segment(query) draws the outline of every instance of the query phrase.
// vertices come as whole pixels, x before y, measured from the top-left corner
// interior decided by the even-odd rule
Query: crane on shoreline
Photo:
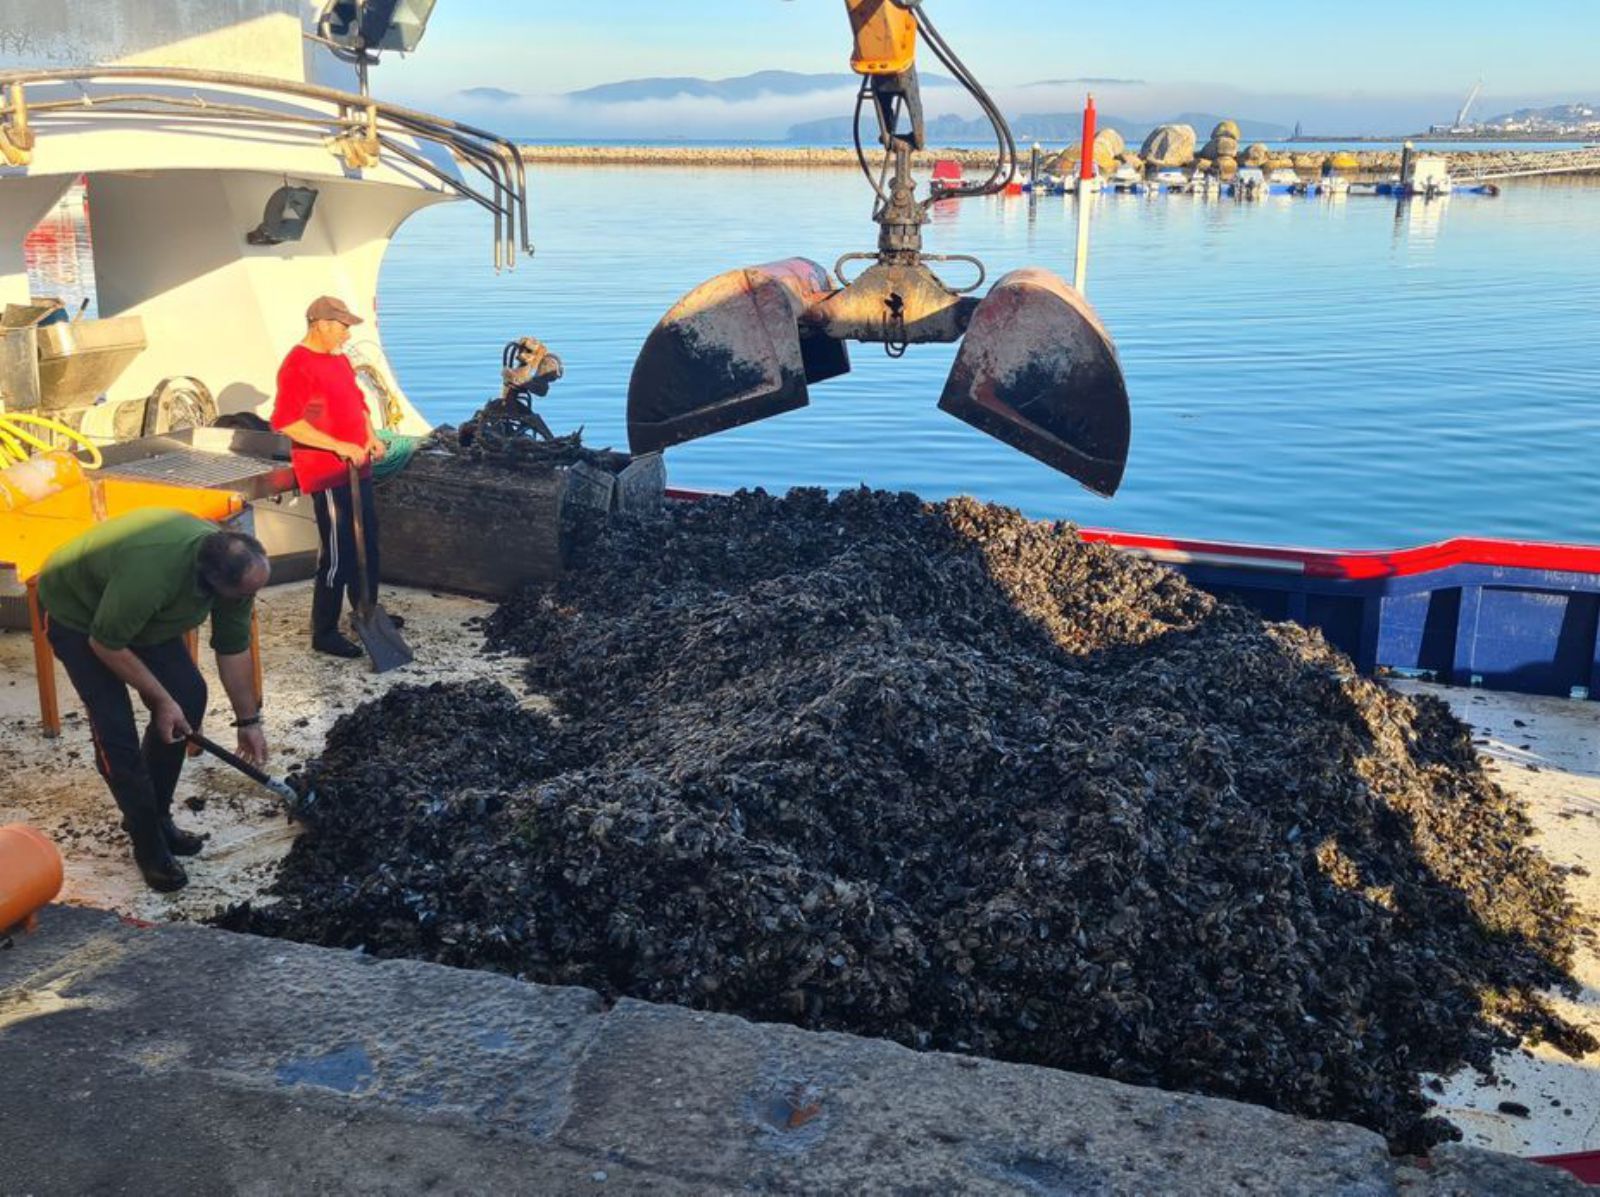
[[[1483,79],[1479,78],[1467,95],[1452,124],[1447,127],[1436,125],[1429,130],[1433,133],[1460,133],[1471,132],[1466,123],[1469,112],[1479,96],[1483,86]]]

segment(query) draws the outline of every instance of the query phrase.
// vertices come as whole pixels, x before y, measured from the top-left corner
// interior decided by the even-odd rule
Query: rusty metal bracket
[[[378,114],[376,106],[370,105],[365,110],[360,129],[352,127],[349,131],[328,139],[326,143],[329,151],[342,160],[346,168],[353,171],[367,169],[377,166],[381,159],[381,143],[378,131]],[[351,119],[350,109],[341,109],[342,119]]]

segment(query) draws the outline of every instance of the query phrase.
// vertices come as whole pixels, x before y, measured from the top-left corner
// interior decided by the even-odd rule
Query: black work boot
[[[192,857],[200,853],[207,837],[179,828],[172,819],[170,805],[160,814],[159,825],[166,843],[171,853],[176,856]]]
[[[176,856],[195,856],[201,851],[206,837],[177,828],[171,816],[173,798],[186,753],[184,744],[168,745],[161,742],[152,727],[146,730],[142,746],[142,753],[151,784],[155,807],[159,814],[159,825],[170,851]]]
[[[123,815],[122,825],[132,841],[134,859],[147,885],[155,891],[166,893],[182,889],[188,882],[188,875],[173,856],[162,829],[163,816],[157,807],[148,779],[142,777],[116,786],[115,797]]]
[[[340,658],[351,659],[360,658],[364,651],[355,643],[336,631],[322,633],[313,637],[312,646],[315,651]]]
[[[187,885],[189,876],[173,856],[162,831],[159,818],[147,815],[137,817],[125,815],[123,825],[133,843],[133,856],[148,887],[156,891],[165,893],[177,891]]]

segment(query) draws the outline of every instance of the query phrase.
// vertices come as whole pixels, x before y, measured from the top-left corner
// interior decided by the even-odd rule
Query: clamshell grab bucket
[[[1113,344],[1088,303],[1055,274],[1037,268],[1008,273],[980,302],[946,289],[923,267],[874,267],[849,286],[835,290],[827,270],[806,258],[792,259],[722,274],[689,293],[655,326],[636,361],[629,388],[628,429],[632,453],[646,454],[808,405],[810,384],[845,374],[851,369],[845,341],[889,340],[883,314],[893,303],[904,343],[963,340],[939,407],[1109,498],[1120,485],[1128,450],[1130,418],[1126,386]]]
[[[1087,301],[1053,272],[1029,267],[1008,274],[995,285],[973,315],[939,405],[941,409],[1066,474],[1093,492],[1110,498],[1121,483],[1129,446],[1130,416],[1126,384],[1113,343]]]
[[[849,372],[846,346],[823,336],[801,336],[800,314],[832,292],[827,269],[807,259],[795,258],[722,274],[690,292],[663,317],[644,344],[631,376],[628,401],[628,433],[632,453],[643,454],[805,406],[809,402],[808,385]]]

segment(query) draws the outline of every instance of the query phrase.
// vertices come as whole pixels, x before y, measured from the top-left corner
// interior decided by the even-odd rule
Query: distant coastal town
[[[1522,109],[1479,123],[1470,123],[1461,118],[1449,125],[1433,125],[1428,132],[1428,136],[1447,136],[1453,138],[1513,139],[1532,140],[1600,140],[1600,114],[1593,105],[1584,102],[1537,109]]]

